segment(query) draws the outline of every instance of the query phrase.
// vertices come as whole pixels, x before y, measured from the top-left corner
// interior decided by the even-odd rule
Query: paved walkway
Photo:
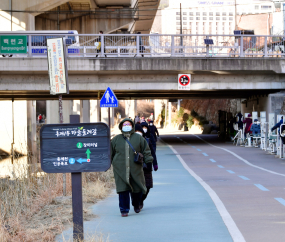
[[[131,209],[129,217],[121,218],[118,203],[118,197],[115,193],[106,199],[94,205],[93,210],[94,214],[98,215],[97,219],[90,221],[84,223],[84,231],[87,237],[96,233],[102,233],[105,237],[109,236],[110,241],[115,242],[138,242],[153,241],[158,242],[177,241],[181,242],[185,241],[200,242],[226,242],[233,241],[221,217],[209,195],[206,191],[183,167],[179,160],[170,148],[162,143],[158,143],[157,152],[159,168],[157,172],[153,172],[154,184],[154,188],[150,190],[149,196],[145,202],[145,206],[141,212],[137,214]],[[67,240],[72,237],[72,228],[63,232],[63,236]],[[57,241],[62,241],[62,235],[57,237]]]

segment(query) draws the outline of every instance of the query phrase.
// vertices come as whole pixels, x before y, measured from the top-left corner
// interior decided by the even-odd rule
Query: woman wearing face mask
[[[132,200],[132,204],[136,213],[140,213],[140,208],[139,208],[142,195],[147,192],[143,170],[143,165],[134,162],[134,152],[130,146],[126,141],[124,137],[128,140],[136,151],[142,153],[144,157],[144,163],[148,164],[152,164],[153,159],[152,155],[146,140],[140,135],[135,133],[135,129],[134,124],[132,120],[127,118],[120,122],[119,127],[122,133],[114,137],[111,142],[111,149],[112,153],[111,156],[116,186],[116,190],[119,196],[119,205],[122,217],[127,217],[130,209],[130,195]]]
[[[146,198],[148,194],[150,189],[153,188],[152,168],[151,163],[149,163],[143,167],[145,180],[147,190],[146,194],[143,194],[142,197],[140,205],[140,209],[142,209],[144,205],[144,201]],[[155,151],[150,141],[146,136],[146,134],[140,124],[136,124],[135,127],[135,132],[139,134],[145,138],[150,148],[153,159],[153,163],[152,163],[155,169],[155,171],[158,169],[156,156]]]
[[[141,125],[144,131],[145,135],[145,137],[149,139],[155,151],[156,151],[156,142],[154,136],[153,136],[147,123],[148,122],[142,122]]]

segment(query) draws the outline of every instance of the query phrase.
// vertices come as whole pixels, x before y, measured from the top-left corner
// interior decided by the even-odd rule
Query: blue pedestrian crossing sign
[[[118,100],[116,96],[113,91],[112,91],[110,87],[108,87],[105,92],[103,96],[100,101],[100,105],[101,109],[103,107],[112,107],[110,108],[118,107]]]

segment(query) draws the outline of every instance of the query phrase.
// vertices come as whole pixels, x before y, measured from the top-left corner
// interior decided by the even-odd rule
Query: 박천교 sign
[[[4,35],[0,36],[0,53],[3,54],[23,54],[27,53],[27,36],[21,35]]]
[[[40,135],[41,157],[41,166],[42,170],[48,173],[61,173],[84,172],[105,171],[109,169],[111,165],[110,150],[110,131],[108,126],[104,123],[81,123],[77,124],[54,124],[46,125],[41,128]]]
[[[65,54],[65,47],[64,43],[63,38],[54,38],[52,39],[47,39],[48,68],[50,83],[50,93],[54,95],[57,94],[64,94],[69,93],[68,84],[68,75]]]

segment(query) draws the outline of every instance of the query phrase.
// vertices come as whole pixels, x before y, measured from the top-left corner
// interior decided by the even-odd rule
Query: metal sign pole
[[[63,122],[63,114],[62,99],[62,95],[59,95],[59,120],[61,125]],[[67,174],[63,173],[63,196],[66,196],[66,175]]]
[[[110,108],[108,108],[108,123],[110,129],[111,127],[110,114]]]

